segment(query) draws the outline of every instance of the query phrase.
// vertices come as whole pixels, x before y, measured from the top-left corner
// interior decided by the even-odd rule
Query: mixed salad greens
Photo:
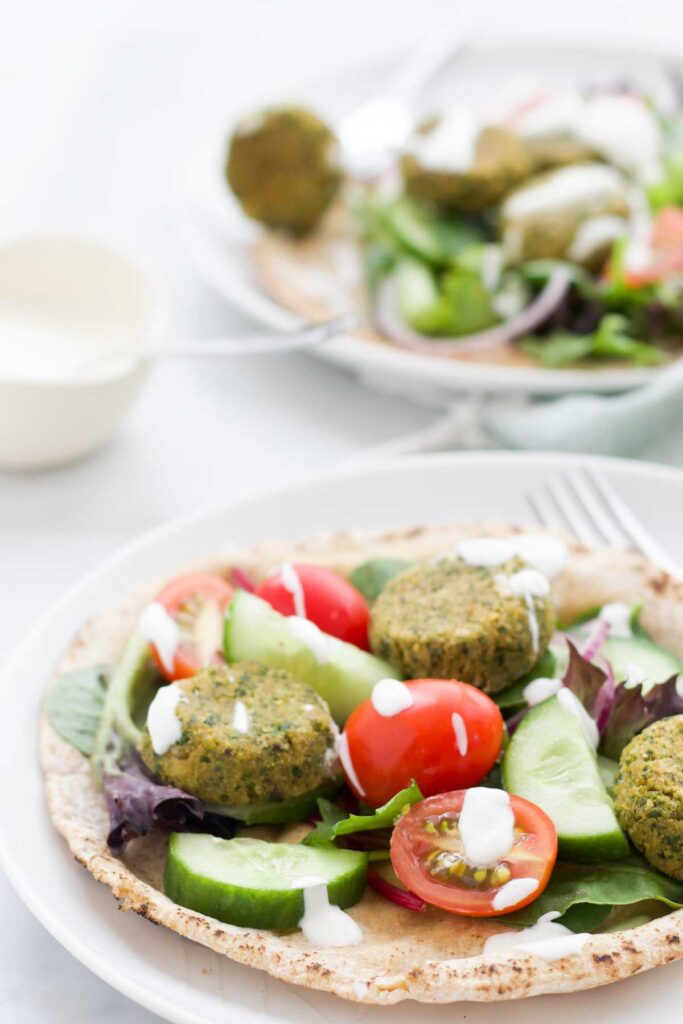
[[[683,698],[677,689],[681,660],[655,643],[640,624],[640,605],[609,604],[560,629],[556,624],[548,579],[565,558],[563,545],[550,537],[521,536],[511,540],[484,538],[463,543],[427,563],[377,559],[357,567],[348,579],[318,564],[282,565],[259,583],[237,569],[238,586],[218,576],[199,572],[172,580],[143,612],[119,665],[77,669],[60,677],[47,696],[46,711],[53,729],[87,758],[110,811],[110,851],[123,855],[127,843],[157,828],[171,833],[165,875],[165,891],[177,903],[238,926],[285,930],[300,927],[313,943],[342,945],[362,941],[362,930],[342,909],[359,902],[367,885],[403,909],[423,913],[433,906],[458,915],[501,918],[504,924],[526,928],[539,956],[570,955],[566,936],[629,927],[683,906],[683,790],[670,780],[683,774]]]

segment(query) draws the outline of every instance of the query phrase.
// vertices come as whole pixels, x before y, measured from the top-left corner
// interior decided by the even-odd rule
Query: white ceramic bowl
[[[131,258],[106,244],[69,236],[35,237],[14,240],[0,247],[0,467],[32,469],[57,465],[81,457],[109,440],[140,391],[147,372],[147,361],[138,357],[159,342],[162,326],[161,307],[157,287],[150,274]],[[80,372],[77,368],[110,353],[117,358],[90,372]]]

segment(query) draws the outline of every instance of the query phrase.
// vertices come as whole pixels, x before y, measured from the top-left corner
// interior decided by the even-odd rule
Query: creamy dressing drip
[[[449,110],[429,132],[415,136],[412,143],[412,152],[422,168],[439,172],[454,173],[467,173],[475,162],[477,142],[482,126],[472,110],[465,107],[454,107]]]
[[[281,565],[280,572],[280,576],[283,587],[292,595],[294,602],[294,611],[295,615],[302,618],[306,618],[306,607],[304,591],[299,575],[291,564],[286,562]]]
[[[392,717],[413,706],[413,698],[409,689],[404,683],[398,680],[388,678],[380,680],[374,685],[371,696],[372,704],[377,713],[386,718]]]
[[[463,717],[455,711],[452,715],[452,723],[458,752],[464,757],[467,753],[469,744],[469,739],[465,723]]]
[[[468,863],[475,867],[493,867],[510,852],[514,841],[514,816],[508,794],[501,790],[482,787],[473,787],[466,791],[458,824],[465,857]]]
[[[567,254],[569,259],[582,262],[598,252],[613,244],[616,240],[627,235],[629,230],[628,221],[624,218],[611,215],[602,215],[587,219],[580,224],[575,233]]]
[[[600,164],[587,164],[559,168],[548,177],[523,187],[506,201],[504,205],[506,218],[516,219],[545,214],[560,209],[586,203],[597,205],[624,197],[625,182],[620,173],[612,167]]]
[[[159,756],[163,756],[176,743],[180,740],[182,733],[181,723],[176,714],[176,709],[182,697],[182,693],[176,682],[160,687],[149,706],[147,717],[147,728],[154,753]]]
[[[623,684],[628,688],[632,688],[641,685],[647,681],[647,676],[642,666],[635,662],[629,662],[626,667],[626,677]]]
[[[492,901],[492,905],[495,910],[504,910],[515,905],[533,893],[538,889],[539,883],[537,879],[529,877],[513,878],[503,885],[495,894]]]
[[[363,935],[361,928],[347,913],[337,906],[330,904],[326,880],[320,876],[303,876],[292,880],[292,887],[303,889],[304,913],[299,922],[299,926],[307,940],[312,944],[319,947],[338,947],[355,945],[362,941]]]
[[[138,632],[153,645],[165,670],[169,673],[173,673],[176,652],[180,642],[180,630],[178,624],[168,613],[164,606],[157,602],[152,602],[143,610],[138,621]]]
[[[525,686],[522,692],[524,699],[528,705],[532,707],[538,704],[559,692],[563,685],[562,680],[557,678],[540,677],[533,680]]]
[[[305,646],[310,650],[319,665],[324,665],[330,660],[330,637],[324,633],[310,620],[297,616],[289,616],[286,620],[290,632]]]
[[[535,607],[534,598],[547,596],[550,591],[549,583],[545,576],[536,569],[523,569],[509,576],[497,576],[496,580],[503,591],[522,598],[525,602],[527,609],[528,621],[533,653],[538,655],[540,648],[540,631]]]
[[[497,956],[502,953],[519,951],[530,954],[551,962],[579,953],[590,936],[588,933],[574,933],[554,920],[561,915],[555,910],[540,917],[534,926],[515,932],[508,932],[492,935],[486,940],[483,952],[484,956]]]
[[[596,750],[599,742],[599,734],[597,725],[593,718],[589,715],[581,702],[571,690],[564,686],[557,692],[557,698],[562,707],[576,716],[579,720],[581,724],[588,742],[593,749]]]
[[[342,732],[339,738],[338,745],[338,754],[343,770],[357,792],[361,796],[365,796],[365,791],[360,782],[354,768],[351,757],[346,733]]]
[[[235,730],[242,734],[248,734],[250,727],[250,721],[248,711],[243,701],[237,700],[234,705],[232,725]]]
[[[631,624],[632,610],[630,606],[621,602],[613,602],[605,605],[600,610],[598,618],[602,621],[608,623],[610,627],[610,635],[614,637],[625,638],[631,638],[633,634]]]
[[[508,538],[473,538],[456,544],[456,554],[469,564],[487,567],[492,567],[508,561],[516,555],[547,577],[553,577],[563,568],[568,556],[567,546],[556,537],[534,534],[522,534]]]

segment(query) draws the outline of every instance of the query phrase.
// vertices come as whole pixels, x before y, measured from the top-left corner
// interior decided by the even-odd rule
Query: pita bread
[[[459,918],[431,908],[421,915],[395,906],[369,891],[350,912],[364,931],[362,944],[341,949],[311,947],[300,932],[285,935],[233,927],[175,905],[163,893],[161,882],[167,839],[158,833],[133,842],[120,860],[105,846],[108,821],[103,799],[92,780],[87,759],[59,738],[43,717],[40,726],[40,747],[50,813],[76,859],[99,881],[109,886],[123,910],[132,910],[241,963],[263,970],[282,980],[326,991],[359,1002],[390,1004],[409,998],[434,1003],[467,1000],[503,1000],[547,993],[569,992],[603,985],[683,956],[683,910],[629,931],[593,935],[579,954],[551,963],[525,953],[482,957],[484,939],[504,928],[497,922]],[[654,568],[635,552],[593,551],[571,541],[568,565],[554,581],[553,592],[561,614],[566,616],[608,600],[644,600],[643,623],[659,642],[683,657],[683,585]],[[316,561],[344,572],[370,557],[397,556],[412,560],[434,556],[468,535],[509,536],[511,528],[479,525],[421,527],[363,534],[334,532],[294,544],[265,543],[213,566],[223,571],[236,563],[259,576],[283,560]],[[140,610],[156,589],[152,584],[131,595],[124,604],[87,624],[65,655],[57,671],[117,659]]]
[[[353,335],[368,342],[395,347],[391,341],[370,327],[365,288],[362,251],[354,235],[350,212],[340,205],[331,211],[315,234],[299,240],[271,232],[263,232],[254,243],[251,254],[257,278],[268,295],[282,306],[309,321],[315,322],[350,311],[358,313],[363,324]],[[537,362],[515,346],[502,344],[480,352],[437,355],[432,357],[460,362],[489,363],[499,365],[538,367]]]

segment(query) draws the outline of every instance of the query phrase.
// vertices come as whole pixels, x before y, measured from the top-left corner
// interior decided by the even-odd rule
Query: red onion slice
[[[233,567],[230,574],[230,582],[236,587],[251,593],[256,592],[256,584],[250,575],[244,570],[239,567]]]
[[[426,902],[420,897],[395,885],[384,878],[375,869],[369,869],[367,876],[368,885],[377,893],[391,902],[403,908],[418,912],[423,912],[427,906]]]
[[[608,621],[601,619],[595,619],[590,624],[591,630],[583,650],[581,653],[585,660],[589,661],[593,661],[600,651],[610,632],[611,626]]]
[[[546,320],[562,301],[570,285],[569,276],[565,270],[559,270],[554,273],[538,296],[523,310],[506,321],[480,332],[456,338],[445,338],[438,340],[418,333],[401,319],[395,292],[395,281],[390,277],[383,281],[378,290],[375,306],[375,323],[380,332],[401,346],[427,354],[440,355],[483,351],[508,344],[516,338],[529,333]]]

